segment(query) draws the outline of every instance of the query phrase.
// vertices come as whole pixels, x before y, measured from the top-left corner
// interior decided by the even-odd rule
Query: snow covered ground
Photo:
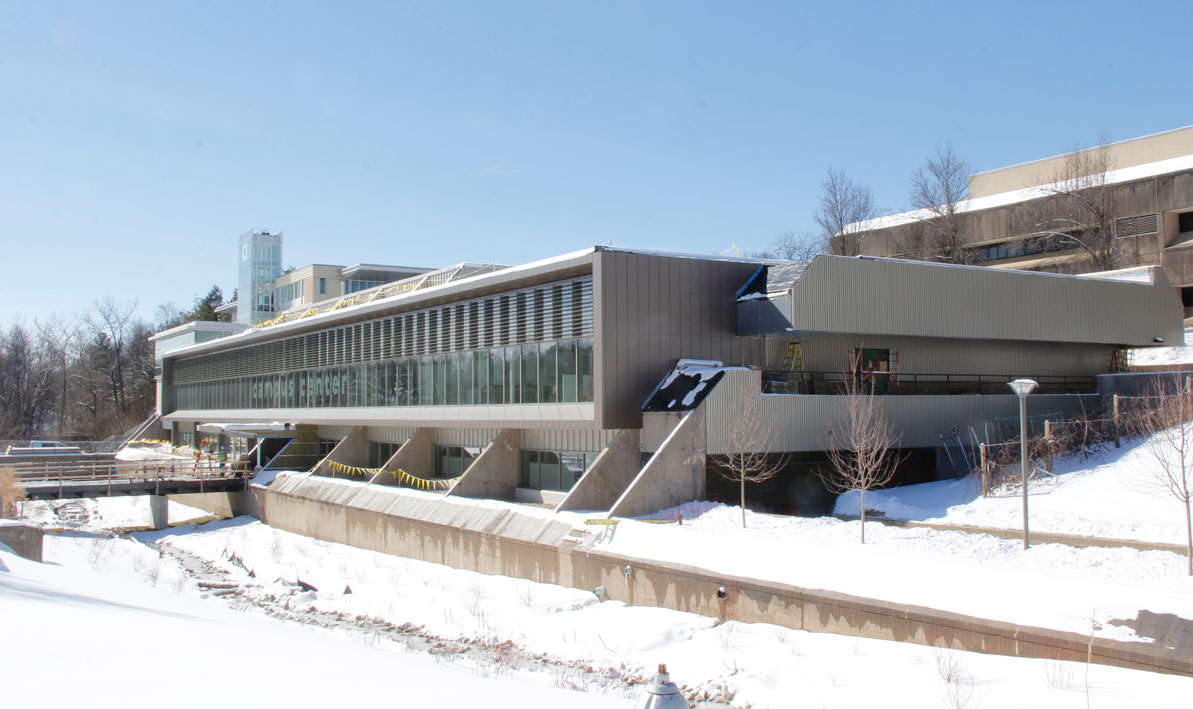
[[[1108,448],[1084,459],[1079,456],[1054,460],[1053,471],[1055,477],[1032,483],[1029,499],[1030,526],[1032,530],[1120,539],[1185,544],[1186,530],[1183,505],[1171,496],[1154,494],[1148,489],[1149,471],[1155,469],[1156,461],[1143,441],[1125,439],[1121,449]],[[980,480],[972,477],[868,492],[866,498],[866,509],[882,512],[886,517],[1008,529],[1022,529],[1021,497],[1018,490],[999,492],[985,499],[981,498]],[[859,514],[859,494],[851,492],[838,498],[835,510],[838,514],[855,515]]]
[[[204,706],[226,699],[304,706],[351,698],[392,701],[404,706],[494,706],[629,707],[640,688],[626,686],[663,661],[684,688],[743,707],[1118,706],[1183,706],[1193,694],[1193,680],[1095,665],[1000,657],[709,619],[691,614],[599,600],[587,591],[467,572],[301,537],[245,518],[136,534],[132,540],[95,535],[103,527],[145,525],[149,514],[132,497],[88,502],[87,514],[65,522],[92,531],[78,536],[47,536],[44,565],[30,564],[0,548],[0,667],[22,681],[5,684],[5,700],[16,706],[115,706],[161,696],[173,706]],[[858,522],[751,514],[743,531],[738,507],[693,502],[660,516],[685,518],[683,526],[629,521],[601,528],[595,546],[628,556],[674,561],[731,575],[754,577],[1033,625],[1127,640],[1141,639],[1110,620],[1135,617],[1141,609],[1193,618],[1193,586],[1177,553],[1039,545],[1025,552],[1020,543],[983,535],[868,525],[866,545],[858,543]],[[1032,493],[1033,527],[1070,532],[1168,541],[1181,522],[1173,501],[1144,495],[1122,482],[1145,452],[1129,445],[1086,461],[1058,464],[1056,481]],[[1016,528],[1019,498],[980,498],[968,483],[948,482],[868,494],[867,505],[894,516]],[[36,519],[63,524],[47,503],[26,504]],[[185,667],[208,667],[201,679],[187,685]],[[517,507],[532,516],[553,516],[549,509]],[[388,488],[388,494],[434,496],[430,493]],[[196,575],[196,560],[218,583]],[[421,649],[407,650],[406,637],[418,637]],[[189,510],[171,507],[171,519],[181,519]],[[555,516],[581,525],[582,514]],[[463,504],[501,506],[507,503],[471,500]],[[59,681],[69,666],[73,683]]]
[[[589,592],[467,572],[318,541],[276,530],[247,517],[136,535],[138,540],[59,536],[46,538],[46,564],[36,565],[0,549],[0,618],[7,642],[0,643],[0,668],[20,682],[5,682],[5,700],[15,706],[114,706],[167,703],[172,707],[208,706],[234,696],[238,704],[310,706],[373,700],[405,706],[507,706],[630,707],[639,690],[601,678],[646,675],[644,669],[666,661],[676,682],[714,696],[730,693],[734,707],[1014,706],[1097,707],[1181,705],[1193,691],[1193,680],[1102,666],[988,656],[890,642],[802,632],[763,624],[724,623],[687,613],[601,602]],[[550,660],[534,671],[515,669],[497,657],[450,654],[434,659],[366,630],[328,629],[265,618],[263,606],[295,613],[316,612],[414,625],[430,637],[512,642]],[[203,558],[240,586],[241,594],[219,597],[198,587],[169,553],[161,556],[147,542]],[[290,582],[300,579],[319,590],[305,591]]]
[[[1132,350],[1131,363],[1137,365],[1159,365],[1188,364],[1193,368],[1193,329],[1187,328],[1184,333],[1185,342],[1190,344],[1168,347],[1139,348]]]

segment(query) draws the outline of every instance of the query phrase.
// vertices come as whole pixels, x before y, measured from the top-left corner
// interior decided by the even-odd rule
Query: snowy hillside
[[[1054,460],[1053,477],[1032,484],[1029,500],[1030,522],[1032,530],[1101,537],[1181,544],[1187,539],[1183,505],[1171,496],[1154,494],[1148,490],[1149,473],[1157,464],[1144,441],[1124,439],[1122,449],[1109,448],[1084,459],[1079,456]],[[999,493],[982,499],[979,479],[973,477],[868,492],[865,506],[890,518],[1012,529],[1022,529],[1021,500],[1017,490]],[[835,513],[856,516],[859,512],[859,494],[850,492],[838,498]]]

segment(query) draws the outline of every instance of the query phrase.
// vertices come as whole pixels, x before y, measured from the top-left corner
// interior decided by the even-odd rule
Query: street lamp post
[[[1026,398],[1037,386],[1037,382],[1030,379],[1018,379],[1010,382],[1009,386],[1019,398],[1020,408],[1021,473],[1023,522],[1024,549],[1029,549],[1028,496],[1027,449],[1027,431]]]

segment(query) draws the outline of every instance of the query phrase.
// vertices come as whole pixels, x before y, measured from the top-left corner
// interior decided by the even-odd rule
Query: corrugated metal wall
[[[523,448],[554,451],[599,452],[608,446],[609,442],[621,431],[617,430],[591,430],[569,429],[546,430],[540,429],[524,429],[521,433],[521,444]]]
[[[594,263],[595,377],[598,388],[597,426],[604,429],[641,427],[641,404],[652,389],[680,358],[716,359],[731,364],[761,364],[762,348],[761,339],[736,336],[736,292],[757,269],[757,263],[660,256],[627,252],[600,251]]]
[[[730,431],[743,420],[742,412],[750,398],[758,401],[761,415],[777,422],[775,435],[769,451],[812,451],[825,449],[828,431],[840,417],[845,398],[831,395],[764,395],[760,393],[760,371],[728,371],[705,402],[707,452],[711,455],[724,453],[729,442]],[[970,426],[980,433],[984,424],[996,418],[1018,417],[1018,399],[1008,391],[1008,395],[894,396],[879,397],[891,420],[902,435],[901,447],[935,447],[940,445],[940,435],[950,435],[954,426],[966,441]],[[1038,395],[1028,398],[1028,416],[1056,412],[1079,412],[1083,406],[1094,406],[1098,400],[1097,395],[1069,396]]]
[[[502,429],[474,428],[435,428],[432,433],[432,440],[434,444],[441,445],[484,447],[493,442],[497,437]]]
[[[1108,372],[1114,347],[1110,345],[1082,345],[1066,343],[1020,342],[1001,340],[963,340],[944,338],[843,334],[794,337],[775,337],[766,339],[766,368],[781,369],[788,343],[801,341],[805,371],[832,372],[848,371],[849,352],[855,348],[888,349],[898,356],[896,371],[905,374],[1065,375],[1084,376]]]
[[[341,440],[354,430],[356,426],[342,426],[320,425],[316,427],[318,438],[332,440]]]
[[[793,289],[792,322],[796,331],[835,333],[893,334],[935,337],[1149,345],[1156,336],[1175,343],[1182,335],[1182,306],[1161,270],[1156,272],[1158,282],[1154,285],[983,268],[946,266],[907,261],[819,256]]]
[[[413,437],[418,428],[407,426],[371,426],[367,428],[367,438],[369,441],[386,443],[402,443]]]

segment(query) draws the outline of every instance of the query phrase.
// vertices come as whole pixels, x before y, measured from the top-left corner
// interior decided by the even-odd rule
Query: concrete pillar
[[[557,507],[556,511],[575,510],[609,511],[641,469],[640,434],[639,429],[626,429],[616,435]]]
[[[168,498],[164,495],[150,495],[149,500],[151,523],[155,530],[160,530],[168,527]]]
[[[313,474],[333,477],[337,476],[331,465],[332,462],[347,466],[362,468],[368,466],[368,443],[365,426],[358,426],[335,446],[329,454],[312,470]],[[354,477],[349,475],[339,475],[339,477]],[[358,475],[356,479],[362,479]]]
[[[518,457],[520,449],[520,431],[516,429],[506,429],[501,431],[495,439],[468,468],[448,494],[483,499],[514,500],[518,479]]]
[[[671,433],[610,509],[609,516],[629,517],[645,515],[693,500],[703,499],[706,491],[705,455],[706,447],[704,411],[702,407],[687,414]]]
[[[432,428],[419,428],[411,438],[402,444],[382,467],[382,474],[377,477],[377,482],[392,485],[398,484],[396,476],[390,474],[400,469],[412,475],[419,477],[429,477],[432,471],[433,457]]]

